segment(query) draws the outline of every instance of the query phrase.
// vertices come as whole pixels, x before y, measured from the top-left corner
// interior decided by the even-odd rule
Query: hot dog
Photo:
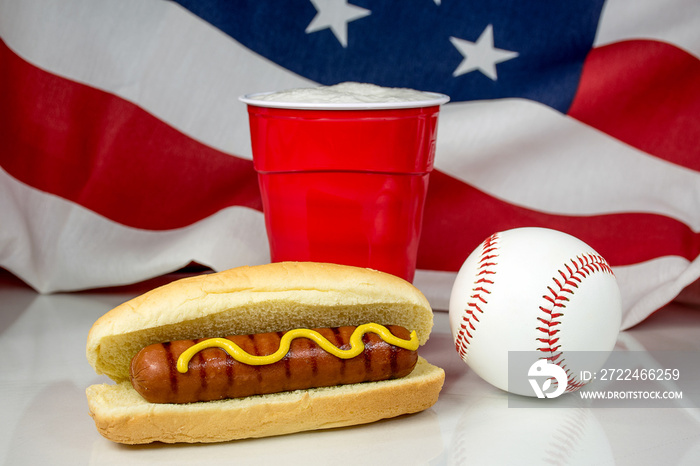
[[[417,347],[427,341],[432,325],[432,311],[424,296],[408,282],[396,277],[369,269],[320,263],[280,263],[235,269],[183,279],[155,289],[121,305],[101,317],[90,330],[86,352],[93,369],[117,381],[87,387],[88,406],[99,432],[109,440],[130,444],[155,442],[215,442],[366,423],[426,409],[436,402],[444,380],[444,372],[417,355]]]
[[[313,341],[305,338],[295,338],[283,358],[270,364],[253,365],[238,361],[219,346],[210,347],[197,352],[182,371],[177,367],[184,352],[209,339],[185,340],[155,344],[142,349],[132,360],[130,367],[130,380],[136,391],[146,400],[153,403],[185,403],[233,398],[295,390],[385,380],[404,377],[412,371],[417,361],[417,352],[386,343],[378,334],[369,332],[362,336],[362,353],[351,358],[340,358],[330,353]],[[268,355],[282,346],[284,332],[271,332],[262,334],[230,336],[225,338],[247,353],[255,356]],[[339,349],[350,348],[351,337],[358,326],[345,327],[312,329]],[[408,341],[411,335],[405,328],[398,326],[386,326],[390,333],[399,338]]]

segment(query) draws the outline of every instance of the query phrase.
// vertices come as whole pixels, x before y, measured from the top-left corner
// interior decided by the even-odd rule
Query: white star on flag
[[[472,42],[454,37],[450,37],[450,41],[457,48],[464,58],[460,64],[453,73],[454,78],[455,77],[477,70],[496,82],[497,78],[496,64],[512,59],[520,55],[516,52],[495,48],[493,38],[493,27],[489,24],[480,35],[476,42]]]
[[[348,23],[366,16],[370,15],[371,11],[354,5],[348,4],[346,0],[310,0],[318,12],[305,30],[307,34],[328,28],[330,28],[333,33],[343,47],[347,47],[347,25]]]

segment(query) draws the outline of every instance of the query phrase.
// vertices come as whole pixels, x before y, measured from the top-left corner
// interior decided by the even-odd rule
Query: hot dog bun
[[[432,311],[425,297],[409,283],[391,275],[363,268],[319,263],[276,263],[259,266],[245,267],[183,279],[155,289],[115,308],[100,318],[89,332],[86,353],[89,362],[98,374],[105,374],[118,383],[89,386],[87,390],[89,408],[99,432],[108,439],[121,443],[134,444],[154,442],[214,442],[360,424],[425,410],[435,403],[444,381],[444,371],[420,358],[415,370],[408,377],[386,381],[289,392],[236,399],[179,405],[148,403],[138,395],[129,382],[129,362],[138,351],[149,344],[173,340],[281,331],[302,327],[330,327],[377,322],[386,325],[399,325],[415,331],[421,344],[426,342],[432,328]]]

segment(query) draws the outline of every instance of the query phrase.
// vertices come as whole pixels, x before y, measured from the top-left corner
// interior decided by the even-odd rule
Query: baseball
[[[601,368],[615,345],[621,323],[621,296],[612,268],[595,250],[577,238],[558,231],[542,228],[519,228],[493,234],[474,250],[461,267],[453,286],[449,306],[449,319],[456,350],[469,367],[483,379],[500,389],[521,395],[553,398],[566,391],[576,391],[593,378],[582,377],[582,371],[590,375]],[[533,354],[535,363],[514,374],[514,363],[509,371],[509,351],[512,355]]]

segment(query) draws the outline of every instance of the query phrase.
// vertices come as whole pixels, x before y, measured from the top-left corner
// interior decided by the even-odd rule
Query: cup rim
[[[321,110],[371,110],[417,108],[430,107],[444,104],[450,101],[450,97],[444,94],[433,92],[423,92],[431,97],[424,100],[389,102],[363,102],[341,103],[336,102],[328,103],[298,102],[286,102],[262,100],[257,99],[261,96],[273,94],[276,91],[270,91],[243,95],[239,97],[239,100],[251,106],[262,107],[288,109]]]

